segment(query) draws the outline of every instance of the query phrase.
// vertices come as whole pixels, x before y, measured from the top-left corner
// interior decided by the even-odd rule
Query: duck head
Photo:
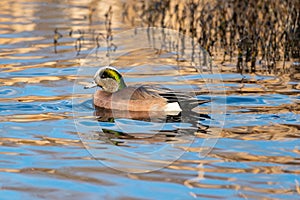
[[[84,87],[86,89],[92,88],[97,86],[101,87],[104,91],[111,93],[117,92],[118,91],[126,87],[126,85],[122,76],[119,71],[115,68],[113,67],[107,66],[101,68],[95,73],[94,78],[94,82]]]

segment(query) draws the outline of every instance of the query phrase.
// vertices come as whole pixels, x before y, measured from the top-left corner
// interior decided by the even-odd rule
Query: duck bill
[[[88,89],[96,87],[98,85],[94,82],[93,82],[88,85],[84,86],[84,89]]]

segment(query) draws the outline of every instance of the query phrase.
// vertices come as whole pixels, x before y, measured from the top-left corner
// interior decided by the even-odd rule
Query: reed
[[[154,26],[170,28],[197,39],[197,42],[208,51],[211,56],[222,54],[222,59],[221,63],[230,62],[236,62],[236,69],[240,72],[255,72],[258,65],[270,70],[275,70],[279,60],[285,65],[286,61],[294,60],[299,61],[300,55],[300,2],[293,0],[255,0],[243,1],[215,0],[211,1],[207,0],[166,0],[162,1],[158,0],[138,1],[133,0],[123,3],[123,20],[128,21],[134,26],[149,27]]]

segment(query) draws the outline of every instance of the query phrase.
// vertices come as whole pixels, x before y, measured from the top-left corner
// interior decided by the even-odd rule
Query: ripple
[[[273,73],[259,67],[256,73],[248,74],[236,73],[236,67],[234,63],[224,65],[214,62],[219,66],[220,74],[213,74],[204,66],[202,74],[197,73],[191,63],[184,60],[177,61],[175,52],[160,52],[140,49],[125,55],[120,55],[112,64],[118,66],[129,84],[160,84],[173,89],[188,92],[194,91],[198,99],[212,100],[218,106],[223,106],[226,100],[227,111],[225,125],[221,131],[209,126],[212,122],[217,127],[223,125],[215,120],[211,114],[212,101],[197,107],[195,115],[184,118],[159,115],[155,122],[137,115],[135,120],[116,112],[114,117],[111,112],[95,110],[92,101],[92,91],[83,91],[73,94],[73,84],[77,81],[79,88],[92,79],[92,75],[98,68],[99,61],[93,66],[87,66],[76,75],[90,49],[96,47],[95,38],[99,33],[106,34],[105,14],[111,4],[113,12],[111,29],[114,36],[132,25],[120,22],[124,8],[116,1],[52,1],[42,2],[21,0],[17,1],[1,0],[0,5],[0,57],[0,159],[1,199],[26,199],[39,198],[62,199],[169,199],[174,197],[180,199],[208,198],[257,199],[298,199],[300,192],[300,152],[299,148],[300,134],[300,98],[299,69],[298,65]],[[119,168],[128,168],[129,153],[141,154],[157,150],[164,146],[170,147],[169,151],[163,151],[150,159],[141,160],[144,165],[136,166],[142,169],[155,166],[167,165],[159,170],[146,173],[124,173],[105,166],[102,161],[110,162]],[[98,147],[98,161],[87,151],[79,136],[84,137],[92,147]],[[81,51],[78,56],[74,46],[76,41],[80,37],[79,30],[85,33]],[[169,154],[179,150],[185,153],[171,164],[167,159]],[[56,27],[62,36],[58,41],[57,53],[54,52],[53,38]],[[84,128],[77,131],[73,121],[79,120]],[[217,141],[214,146],[207,143],[211,138]],[[193,137],[193,141],[189,146],[187,137]],[[217,54],[213,61],[223,60]],[[137,156],[130,159],[132,162],[139,160]],[[202,155],[210,147],[210,154]],[[114,146],[118,151],[107,151]],[[99,51],[107,50],[102,46]],[[123,126],[127,132],[120,130]],[[68,35],[72,29],[73,35]]]
[[[1,88],[0,91],[0,95],[7,96],[16,96],[14,95],[19,94],[18,90],[10,88],[6,88],[5,90],[5,88]]]

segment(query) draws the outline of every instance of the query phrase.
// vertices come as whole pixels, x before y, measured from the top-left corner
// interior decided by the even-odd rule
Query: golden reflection
[[[185,181],[184,182],[183,184],[188,187],[191,188],[193,188],[192,183],[194,182],[198,182],[202,180],[204,180],[204,174],[205,174],[203,170],[198,170],[198,172],[197,176],[191,179],[189,179]],[[203,163],[200,163],[198,166],[198,168],[203,168]]]
[[[9,38],[0,38],[0,42],[3,42],[3,44],[6,44],[19,46],[19,48],[16,48],[10,51],[1,52],[0,56],[1,55],[7,57],[11,59],[15,59],[19,58],[22,59],[26,59],[29,57],[31,52],[42,50],[36,46],[30,45],[29,46],[31,47],[24,47],[24,43],[26,44],[27,42],[30,43],[38,41],[40,41],[45,38],[41,37],[34,36],[36,37],[34,37],[26,37],[17,38],[19,37]],[[26,57],[18,56],[20,57],[14,56],[17,54],[27,54]],[[42,56],[35,56],[32,58],[42,58],[46,56],[44,55]],[[49,47],[49,44],[48,45]]]
[[[240,111],[246,109],[247,110],[247,114],[253,113],[254,114],[258,113],[271,114],[277,114],[288,113],[292,112],[296,114],[299,114],[300,112],[300,103],[298,102],[292,102],[294,103],[287,104],[283,104],[276,106],[252,106],[254,105],[248,106],[227,106],[227,110],[234,110],[236,114],[237,113],[245,113],[245,111]]]
[[[295,164],[295,165],[299,164],[296,159],[290,156],[272,156],[268,155],[264,156],[260,155],[252,155],[251,153],[241,152],[228,152],[224,153],[220,152],[213,152],[213,153],[212,157],[221,158],[219,159],[224,160],[228,162],[236,161],[241,162],[241,161],[256,162],[274,163],[283,164]]]
[[[3,70],[3,72],[9,73],[13,72],[22,71],[28,69],[32,69],[36,68],[37,69],[43,67],[50,67],[55,66],[58,64],[55,62],[49,62],[45,63],[32,65],[24,65],[16,67],[16,64],[7,64]]]
[[[0,144],[3,146],[8,146],[12,144],[17,145],[24,145],[43,146],[53,146],[57,145],[76,146],[82,146],[81,140],[74,140],[61,138],[57,138],[43,137],[39,140],[30,139],[18,138],[10,138],[0,137]]]
[[[300,185],[298,180],[296,178],[295,181],[295,185],[297,193],[300,195]]]
[[[275,125],[261,126],[253,126],[237,127],[229,129],[224,129],[221,134],[222,137],[226,137],[239,139],[244,140],[284,140],[289,138],[291,139],[296,138],[300,138],[299,129],[299,125],[294,124],[296,125],[273,124]]]
[[[32,114],[17,114],[4,116],[0,116],[0,122],[36,122],[41,121],[56,120],[69,119],[73,118],[71,113],[63,112],[65,113],[50,113]]]
[[[20,169],[16,169],[4,168],[0,168],[0,172],[5,172],[14,173],[18,173],[22,171]]]
[[[248,162],[252,161],[253,162],[260,162],[259,158],[255,159],[256,156],[250,156],[246,154],[237,152],[231,154],[238,154],[248,158],[244,158],[238,157],[234,156],[233,155],[234,159],[226,160],[222,159],[209,162],[205,162],[197,161],[199,164],[196,166],[192,167],[187,165],[192,163],[190,161],[186,162],[177,163],[173,163],[167,168],[178,170],[185,170],[198,172],[221,173],[219,174],[241,173],[263,174],[282,174],[287,173],[285,169],[279,166],[252,166],[252,168],[247,168],[243,169],[230,167],[221,167],[217,165],[216,164],[220,162],[229,161]],[[225,180],[231,181],[236,180],[229,177],[225,178],[221,178]],[[294,170],[293,173],[296,174],[300,174],[300,170]],[[212,157],[221,158],[218,156],[214,153],[212,153]],[[209,168],[204,165],[209,165],[210,167]],[[289,162],[291,161],[286,161]],[[193,181],[188,181],[191,182]]]
[[[22,155],[22,153],[12,152],[0,152],[0,154],[7,155],[15,156],[18,155]]]
[[[87,99],[91,98],[91,95],[89,94],[73,94],[71,95],[52,96],[25,96],[14,98],[0,98],[0,102],[8,102],[17,101],[26,103],[27,102],[47,102],[52,101],[65,100],[75,98],[82,98]]]
[[[296,153],[300,155],[300,149],[296,147],[291,151],[295,153]]]
[[[2,86],[12,86],[19,83],[33,84],[40,83],[47,81],[54,81],[67,80],[71,81],[76,79],[77,77],[74,75],[70,75],[66,76],[47,76],[29,77],[19,77],[7,78],[5,79],[1,78],[0,81]]]
[[[88,173],[97,173],[97,174],[101,173],[112,174],[116,175],[116,171],[113,171],[108,168],[104,167],[99,167],[99,166],[96,168],[90,167],[86,168],[82,167],[77,167],[59,168],[55,169],[51,168],[41,168],[35,167],[16,169],[4,168],[0,168],[0,172],[18,173],[29,174],[44,174],[44,175],[48,174],[57,179],[66,179],[76,181],[85,182],[89,182],[90,184],[105,185],[110,186],[115,184],[111,181],[94,178],[95,177],[82,176],[82,174],[76,174],[76,172],[81,172],[85,174]],[[18,190],[22,191],[29,190],[26,188],[21,187],[17,187],[15,188],[11,188],[14,190]],[[8,188],[10,187],[4,186],[2,184],[2,188]]]

